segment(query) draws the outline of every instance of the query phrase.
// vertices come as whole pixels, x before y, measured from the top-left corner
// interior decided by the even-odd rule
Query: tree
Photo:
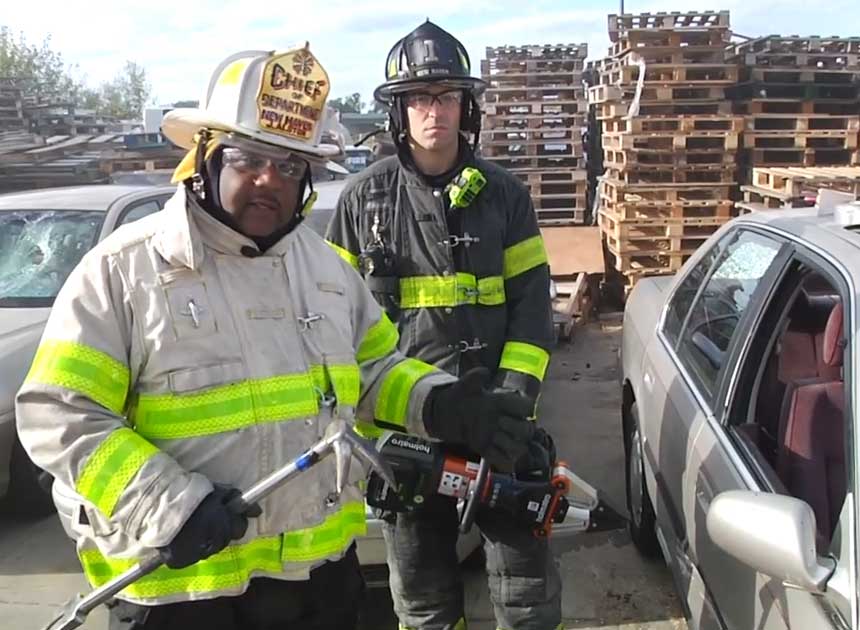
[[[340,97],[333,99],[328,102],[328,105],[342,113],[361,113],[364,107],[364,103],[362,103],[360,93],[353,93],[352,95],[345,97]]]
[[[388,108],[384,105],[378,101],[374,99],[369,106],[369,113],[384,114],[388,112]]]
[[[180,100],[182,101],[177,101],[173,103],[173,107],[180,108],[195,108],[199,107],[199,100]]]
[[[79,67],[66,65],[61,54],[51,49],[50,35],[39,45],[30,44],[22,33],[15,37],[8,27],[0,26],[0,78],[13,80],[41,103],[64,104],[87,109],[94,109],[100,114],[123,118],[140,119],[151,92],[145,69],[133,61],[126,61],[124,68],[113,80],[102,84],[98,89],[89,88],[77,75]]]
[[[16,39],[8,27],[0,26],[0,78],[15,79],[29,92],[44,102],[59,102],[75,104],[85,88],[82,81],[76,78],[73,71],[77,70],[77,66],[66,66],[61,54],[52,50],[50,36],[45,39],[40,46],[31,44],[21,32]]]

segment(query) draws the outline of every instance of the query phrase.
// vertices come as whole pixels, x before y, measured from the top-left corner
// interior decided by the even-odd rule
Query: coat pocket
[[[206,286],[203,282],[182,286],[178,286],[165,288],[167,302],[175,336],[178,340],[199,338],[215,334],[218,329],[212,306],[209,301]]]

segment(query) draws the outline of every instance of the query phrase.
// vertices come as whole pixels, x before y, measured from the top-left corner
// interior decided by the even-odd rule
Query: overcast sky
[[[331,98],[359,91],[366,102],[382,79],[385,56],[394,42],[428,17],[460,39],[468,49],[476,76],[487,46],[586,42],[592,59],[604,56],[608,47],[607,14],[619,12],[619,0],[436,0],[417,11],[412,2],[392,0],[325,0],[255,4],[244,2],[185,0],[169,2],[129,0],[90,0],[83,2],[48,0],[37,2],[6,0],[0,15],[0,24],[22,32],[32,44],[50,35],[53,48],[78,67],[89,83],[95,86],[117,74],[127,58],[144,65],[153,87],[153,99],[160,103],[198,98],[212,70],[222,58],[243,49],[281,49],[306,40],[328,71],[332,82]],[[860,0],[625,0],[625,12],[684,11],[729,9],[733,31],[748,36],[780,34],[860,36]]]

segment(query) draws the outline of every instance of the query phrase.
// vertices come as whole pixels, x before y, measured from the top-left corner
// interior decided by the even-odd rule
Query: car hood
[[[0,413],[10,410],[14,405],[14,397],[24,380],[30,366],[50,312],[50,308],[0,308]]]

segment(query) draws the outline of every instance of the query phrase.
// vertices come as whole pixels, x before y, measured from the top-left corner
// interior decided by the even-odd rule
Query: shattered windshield
[[[95,244],[105,215],[100,212],[68,210],[21,210],[0,212],[0,307],[50,306],[69,274],[89,249]]]

